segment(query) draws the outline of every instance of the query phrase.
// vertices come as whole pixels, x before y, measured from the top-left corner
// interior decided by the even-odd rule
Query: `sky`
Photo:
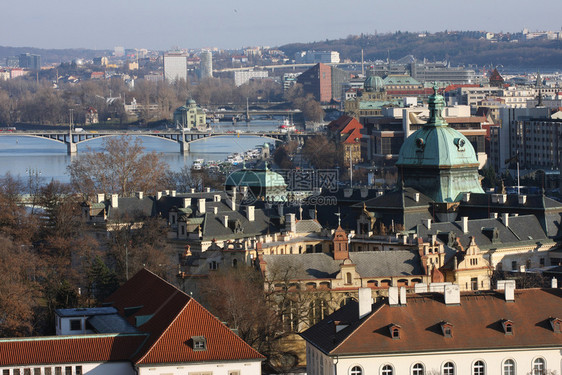
[[[252,46],[276,46],[296,42],[307,42],[344,38],[350,35],[382,33],[399,31],[430,32],[449,30],[479,30],[495,32],[518,32],[525,28],[531,30],[561,30],[562,0],[540,0],[532,3],[527,0],[338,0],[286,0],[282,1],[260,0],[99,0],[95,1],[73,0],[18,0],[6,2],[0,13],[0,45],[16,47],[112,49],[116,46],[165,50],[175,48],[212,48],[235,49]]]

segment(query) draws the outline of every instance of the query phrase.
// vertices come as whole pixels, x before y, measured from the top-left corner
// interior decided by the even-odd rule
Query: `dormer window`
[[[392,339],[400,339],[401,328],[402,327],[396,324],[392,324],[390,325],[389,326],[390,334]]]
[[[508,335],[513,335],[513,322],[510,320],[505,319],[503,320],[502,321],[502,326],[505,334]]]
[[[558,318],[550,317],[549,320],[552,328],[555,333],[561,333],[562,331],[562,320]]]
[[[448,337],[448,338],[452,337],[452,332],[453,326],[451,323],[443,321],[440,324],[442,331],[444,337]]]
[[[204,336],[193,336],[192,339],[193,350],[196,351],[205,351],[207,348],[206,340]]]

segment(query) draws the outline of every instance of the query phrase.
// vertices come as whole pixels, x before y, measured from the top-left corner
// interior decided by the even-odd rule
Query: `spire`
[[[430,115],[430,117],[425,126],[448,126],[447,122],[443,119],[442,115],[442,111],[445,105],[445,101],[443,96],[438,93],[438,88],[437,83],[434,83],[433,89],[434,91],[433,95],[429,96],[428,104]]]

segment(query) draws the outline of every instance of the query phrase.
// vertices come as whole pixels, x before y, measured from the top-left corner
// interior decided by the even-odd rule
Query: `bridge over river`
[[[140,136],[160,138],[172,142],[178,143],[180,152],[184,153],[189,152],[190,144],[197,141],[212,137],[228,137],[251,136],[266,138],[270,139],[276,142],[285,142],[291,140],[296,140],[303,143],[306,138],[316,135],[318,133],[306,132],[283,132],[261,131],[244,131],[240,130],[223,132],[205,132],[174,130],[134,131],[127,130],[95,131],[22,131],[18,130],[0,132],[0,136],[19,137],[32,137],[45,139],[66,144],[68,155],[73,154],[77,152],[77,145],[91,140],[103,137],[126,136]]]

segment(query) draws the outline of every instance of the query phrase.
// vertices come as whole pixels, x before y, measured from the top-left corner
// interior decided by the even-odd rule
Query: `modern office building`
[[[247,83],[252,79],[258,79],[267,78],[268,76],[268,71],[262,70],[256,71],[250,70],[252,71],[238,71],[234,72],[234,80],[235,84],[237,87]]]
[[[24,54],[19,55],[19,66],[20,68],[24,68],[32,70],[40,70],[41,68],[41,57],[38,55],[26,53]]]
[[[179,80],[183,80],[187,81],[187,54],[180,52],[168,52],[164,54],[164,78],[169,82],[174,82]]]

